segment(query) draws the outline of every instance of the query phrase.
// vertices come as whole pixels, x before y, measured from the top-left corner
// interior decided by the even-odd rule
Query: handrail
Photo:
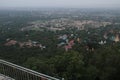
[[[32,70],[31,70],[27,68],[25,68],[21,66],[19,66],[15,64],[8,62],[4,60],[1,60],[0,58],[0,63],[11,67],[22,71],[25,72],[26,72],[33,75],[44,78],[48,80],[61,80],[56,78],[40,73]]]

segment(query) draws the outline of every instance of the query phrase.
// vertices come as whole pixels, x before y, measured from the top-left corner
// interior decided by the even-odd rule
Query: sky
[[[68,8],[120,8],[120,0],[0,0],[0,8],[5,7],[5,8],[10,7],[61,7],[65,8],[63,7]]]

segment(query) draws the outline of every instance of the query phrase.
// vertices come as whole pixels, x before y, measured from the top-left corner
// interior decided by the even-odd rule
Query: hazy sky
[[[120,8],[120,0],[0,0],[0,5],[1,9],[3,7],[61,7],[76,8]]]

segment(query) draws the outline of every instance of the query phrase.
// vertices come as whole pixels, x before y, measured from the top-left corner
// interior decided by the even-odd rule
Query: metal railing
[[[5,61],[0,59],[0,73],[6,76],[8,76],[16,80],[61,80],[56,78],[40,73],[39,73],[35,71],[22,67],[12,63]]]

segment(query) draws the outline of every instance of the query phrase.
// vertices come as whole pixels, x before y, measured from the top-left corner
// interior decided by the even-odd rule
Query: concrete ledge
[[[0,74],[0,80],[16,80],[14,79],[9,77],[2,74]]]

